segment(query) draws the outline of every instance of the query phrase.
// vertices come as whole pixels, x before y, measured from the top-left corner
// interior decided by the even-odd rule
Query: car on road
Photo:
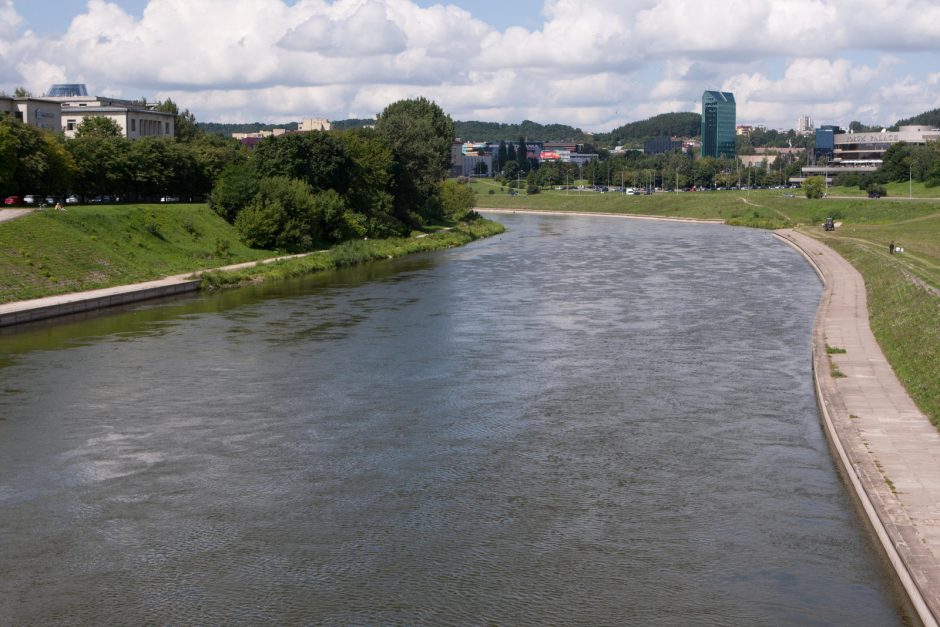
[[[21,196],[13,195],[14,196],[9,196],[4,199],[4,204],[9,206],[21,204],[22,200]]]

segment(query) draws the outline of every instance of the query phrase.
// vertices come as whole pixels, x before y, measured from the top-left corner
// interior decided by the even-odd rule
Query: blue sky
[[[93,93],[118,97],[172,98],[202,121],[288,121],[309,117],[370,117],[396,99],[426,95],[459,120],[561,122],[598,132],[663,112],[698,110],[702,90],[719,89],[736,93],[739,123],[790,129],[802,113],[820,124],[847,124],[853,120],[882,125],[940,106],[940,2],[929,0],[782,0],[767,3],[739,0],[455,0],[443,3],[425,0],[0,0],[0,89],[9,92],[21,85],[39,96],[54,82],[85,82]]]

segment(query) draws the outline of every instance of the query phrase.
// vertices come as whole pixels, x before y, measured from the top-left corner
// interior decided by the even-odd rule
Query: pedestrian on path
[[[892,254],[893,256],[895,249],[895,245],[893,241],[891,241],[889,245],[889,254]]]

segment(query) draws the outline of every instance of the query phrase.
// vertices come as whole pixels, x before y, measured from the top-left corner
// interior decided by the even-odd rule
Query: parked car
[[[66,205],[67,204],[77,204],[79,203],[79,199],[74,195],[69,195],[65,200]]]
[[[25,204],[32,205],[36,203],[36,198],[33,194],[28,194],[23,197],[23,203]]]
[[[163,196],[165,197],[161,197],[160,202],[164,203],[168,203],[179,202],[179,197],[173,196]]]
[[[4,205],[16,205],[21,204],[22,199],[20,196],[12,195],[14,196],[9,196],[4,199]]]

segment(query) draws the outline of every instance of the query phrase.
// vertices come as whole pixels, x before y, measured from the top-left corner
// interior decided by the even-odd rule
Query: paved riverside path
[[[274,262],[279,260],[303,257],[306,254],[297,254],[241,263],[213,269],[195,271],[146,282],[79,292],[68,293],[29,300],[0,303],[0,327],[4,327],[66,315],[90,311],[198,290],[200,282],[199,276],[205,272],[216,270],[235,270]]]
[[[814,327],[814,372],[822,417],[835,456],[921,620],[925,625],[936,625],[940,617],[940,433],[912,401],[888,363],[871,330],[863,277],[845,259],[816,239],[792,230],[781,230],[777,235],[800,249],[821,275],[825,286]],[[827,346],[846,350],[844,354],[827,354]],[[832,376],[833,368],[846,376]]]
[[[4,209],[0,208],[0,222],[11,220],[18,217],[31,213],[33,209]]]

